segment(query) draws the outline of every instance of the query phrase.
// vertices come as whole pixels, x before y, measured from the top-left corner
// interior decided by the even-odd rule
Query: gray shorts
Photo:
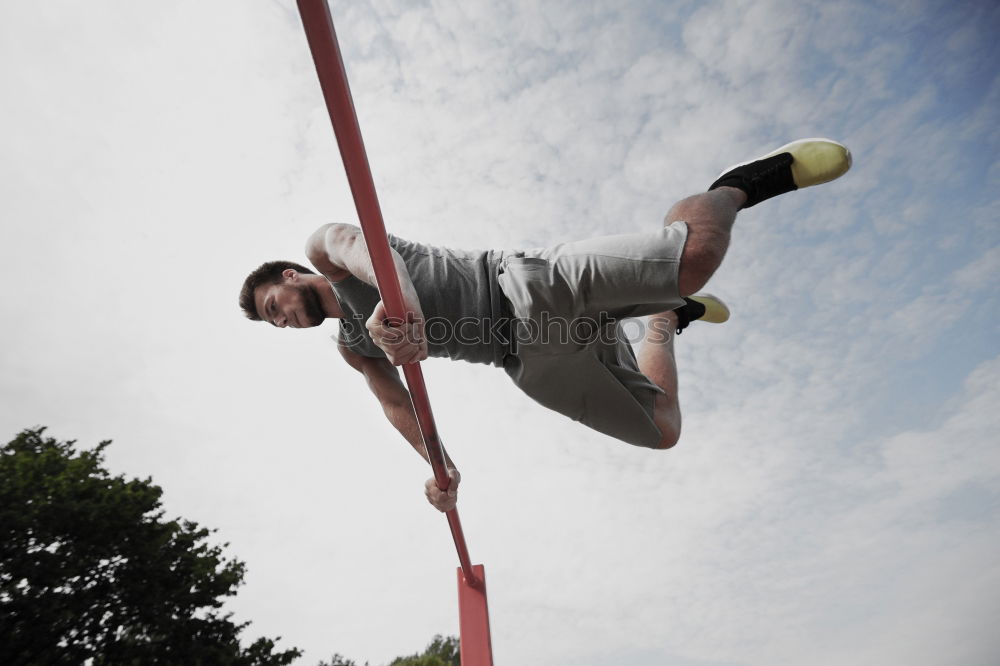
[[[500,262],[499,286],[509,301],[515,322],[516,350],[504,360],[504,368],[516,385],[537,402],[603,433],[634,445],[654,447],[662,437],[652,418],[655,395],[664,392],[640,372],[632,346],[624,335],[621,320],[675,309],[684,303],[678,288],[678,266],[687,236],[687,224],[678,221],[655,232],[601,237],[507,255]]]

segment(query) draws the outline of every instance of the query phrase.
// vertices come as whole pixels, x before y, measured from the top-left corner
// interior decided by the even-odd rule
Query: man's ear
[[[286,268],[282,273],[282,277],[288,281],[292,282],[296,281],[299,275],[297,271],[291,268]]]

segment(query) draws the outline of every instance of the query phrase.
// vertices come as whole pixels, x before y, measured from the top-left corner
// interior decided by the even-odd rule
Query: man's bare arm
[[[376,277],[362,232],[357,226],[339,223],[325,225],[316,230],[306,242],[306,255],[318,270],[334,282],[352,275],[372,286],[377,287]],[[415,305],[419,310],[419,300],[402,257],[390,247],[406,306]]]
[[[397,365],[421,361],[428,357],[428,349],[424,331],[424,318],[417,293],[401,256],[390,248],[399,280],[404,307],[406,311],[403,321],[389,321],[383,302],[378,302],[372,315],[366,323],[366,327],[375,344],[383,350],[392,364]],[[361,230],[351,225],[341,224],[328,224],[317,230],[307,241],[306,254],[315,267],[331,281],[336,282],[352,275],[374,287],[378,286],[371,260]]]
[[[348,364],[363,374],[370,388],[382,406],[388,420],[423,458],[429,461],[410,398],[409,392],[400,377],[397,369],[385,359],[365,357],[351,351],[342,345],[339,345],[340,352]],[[445,451],[446,463],[450,470],[455,466]]]
[[[428,458],[408,391],[399,377],[398,370],[385,359],[364,357],[339,344],[340,353],[349,364],[364,375],[370,388],[382,406],[385,414],[390,422],[426,461]],[[441,491],[437,486],[436,481],[432,476],[425,484],[425,494],[431,505],[443,512],[455,508],[457,501],[457,490],[462,478],[449,455],[444,451],[450,484],[447,491]]]

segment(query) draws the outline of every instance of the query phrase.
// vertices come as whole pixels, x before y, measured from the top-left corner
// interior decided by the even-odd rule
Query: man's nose
[[[284,314],[280,314],[277,318],[275,323],[277,327],[283,328],[287,326],[287,318]]]

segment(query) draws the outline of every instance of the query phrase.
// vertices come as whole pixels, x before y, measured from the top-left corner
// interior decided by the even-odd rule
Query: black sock
[[[701,318],[706,313],[706,307],[700,302],[684,297],[685,305],[674,310],[678,320],[676,333],[680,334],[691,322]]]
[[[709,191],[723,186],[739,188],[747,195],[747,200],[741,208],[748,208],[769,198],[798,189],[796,185],[790,168],[793,161],[791,153],[781,153],[774,156],[739,166],[725,173],[709,187]]]

